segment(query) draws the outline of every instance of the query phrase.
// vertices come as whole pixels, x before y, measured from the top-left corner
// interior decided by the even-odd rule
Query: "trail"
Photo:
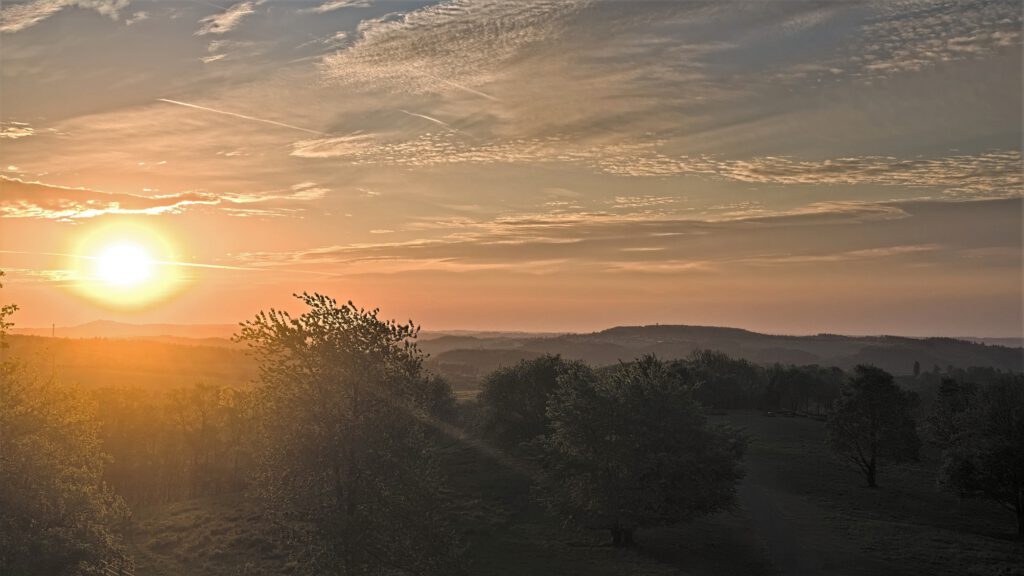
[[[867,558],[844,532],[839,514],[805,496],[774,487],[773,467],[783,465],[755,453],[749,454],[746,465],[747,474],[738,491],[739,502],[750,520],[752,529],[765,548],[766,555],[779,574],[784,576],[825,575],[870,575],[886,573],[885,567]]]

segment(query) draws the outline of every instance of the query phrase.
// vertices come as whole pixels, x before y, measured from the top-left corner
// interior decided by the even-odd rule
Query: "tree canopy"
[[[54,576],[98,573],[102,562],[123,567],[128,561],[119,533],[128,516],[127,506],[101,480],[106,457],[101,450],[93,408],[75,389],[58,386],[51,380],[38,377],[12,360],[0,361],[0,574]],[[0,345],[11,325],[10,316],[18,309],[14,304],[0,305]]]
[[[877,367],[859,365],[844,385],[828,419],[828,444],[838,455],[857,466],[864,476],[869,487],[877,487],[877,470],[880,462],[902,462],[917,459],[921,444],[911,412],[913,396],[899,388],[890,374]]]
[[[479,401],[482,409],[480,427],[484,436],[504,448],[515,448],[548,432],[549,420],[546,410],[548,401],[557,386],[558,377],[577,365],[556,355],[546,355],[530,360],[524,360],[513,366],[499,369],[489,375],[482,385]]]
[[[250,345],[260,363],[262,385],[257,393],[259,429],[255,488],[277,517],[305,541],[302,565],[311,573],[352,575],[385,573],[450,574],[455,571],[453,538],[439,509],[441,481],[424,425],[432,419],[428,409],[437,403],[424,392],[439,388],[421,372],[422,356],[414,342],[418,327],[379,319],[377,310],[366,310],[317,294],[300,296],[309,309],[297,317],[272,309],[243,324],[238,339]]]
[[[936,421],[947,425],[936,427],[936,440],[944,446],[943,465],[940,475],[940,483],[962,496],[984,497],[996,502],[1016,514],[1019,536],[1024,537],[1024,375],[1010,375],[978,389],[947,384],[946,388],[963,392],[954,396],[955,400],[938,406],[934,415]]]
[[[693,396],[693,382],[683,380],[664,363],[652,356],[598,373],[577,364],[559,378],[559,385],[547,406],[552,430],[545,440],[547,477],[545,490],[548,505],[578,525],[610,530],[614,544],[629,545],[633,540],[633,531],[639,528],[675,523],[726,508],[734,502],[736,486],[743,475],[740,464],[746,442],[738,434],[709,426],[701,408]]]

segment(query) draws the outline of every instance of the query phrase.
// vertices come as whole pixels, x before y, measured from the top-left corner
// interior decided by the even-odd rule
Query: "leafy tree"
[[[957,435],[962,424],[962,416],[969,406],[977,391],[977,387],[974,383],[962,382],[948,377],[942,379],[937,389],[936,395],[925,421],[925,429],[929,440],[938,446],[945,447],[949,446]]]
[[[438,490],[442,484],[423,423],[431,420],[427,411],[434,401],[423,393],[431,384],[422,372],[422,356],[414,342],[418,327],[379,319],[377,310],[368,311],[318,294],[298,296],[310,308],[297,318],[280,311],[263,312],[242,326],[238,339],[249,344],[260,363],[262,385],[257,394],[260,428],[254,486],[276,518],[305,544],[301,565],[311,573],[352,575],[393,573],[448,574],[454,572],[454,541],[440,514]]]
[[[124,566],[128,560],[116,529],[128,517],[127,507],[100,481],[105,458],[101,451],[96,431],[96,422],[90,406],[74,391],[34,377],[14,361],[0,362],[0,574],[46,575],[98,574],[103,562]],[[0,342],[11,325],[9,318],[17,308],[13,305],[0,306]]]
[[[740,463],[746,442],[735,433],[710,427],[693,395],[693,382],[679,379],[679,374],[657,359],[651,356],[599,373],[575,364],[559,378],[559,385],[548,405],[552,433],[544,439],[547,473],[545,493],[548,506],[580,526],[610,530],[614,545],[632,545],[635,529],[676,523],[726,508],[734,502],[736,486],[743,474]]]
[[[898,387],[890,374],[877,367],[860,365],[856,367],[852,376],[845,385],[828,418],[828,442],[833,451],[845,459],[855,464],[863,474],[869,487],[877,487],[877,469],[880,461],[901,462],[917,459],[921,444],[911,414],[913,396]]]
[[[548,432],[549,421],[546,411],[549,398],[556,388],[558,377],[577,364],[567,361],[556,355],[546,355],[530,360],[523,360],[514,366],[500,369],[490,374],[483,384],[479,399],[481,410],[481,430],[484,436],[505,448],[515,448]]]
[[[953,411],[953,427],[940,429],[947,435],[938,437],[945,445],[940,480],[941,484],[963,496],[985,497],[1016,513],[1019,537],[1024,538],[1024,376],[1018,374],[1005,377],[980,389],[977,393],[964,396],[964,403],[953,407],[962,409]]]
[[[743,359],[734,359],[721,352],[709,350],[697,350],[683,363],[675,363],[678,369],[691,372],[689,377],[699,384],[695,392],[697,400],[705,405],[717,408],[742,408],[755,406],[766,385],[765,371],[760,367]]]

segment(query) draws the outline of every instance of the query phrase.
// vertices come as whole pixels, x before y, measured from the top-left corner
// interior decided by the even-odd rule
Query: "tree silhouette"
[[[1016,513],[1019,537],[1024,538],[1024,376],[1018,374],[1005,377],[980,389],[976,393],[963,396],[962,400],[943,413],[952,415],[953,426],[939,429],[946,435],[937,438],[944,443],[943,466],[939,476],[941,484],[963,496],[985,497]]]
[[[515,448],[548,432],[549,421],[546,411],[547,403],[557,384],[557,378],[575,364],[555,355],[546,355],[530,360],[523,360],[514,366],[497,370],[489,375],[482,386],[479,400],[482,412],[480,426],[483,435],[502,447]]]
[[[890,374],[876,367],[860,365],[856,367],[852,376],[843,387],[840,397],[836,401],[827,421],[829,446],[841,457],[855,464],[865,477],[868,487],[877,487],[877,471],[880,461],[901,462],[917,459],[921,444],[911,414],[912,396],[898,387]]]
[[[456,571],[453,539],[440,514],[438,490],[442,485],[423,423],[432,420],[427,408],[436,403],[423,392],[438,387],[421,373],[422,356],[413,341],[419,329],[415,325],[379,320],[377,310],[367,311],[318,294],[298,296],[310,309],[297,317],[272,309],[243,324],[238,339],[249,344],[260,362],[262,387],[257,391],[260,427],[254,486],[271,511],[306,543],[302,566],[310,572],[328,574],[376,574],[385,573],[450,574]]]
[[[97,435],[97,425],[92,408],[76,391],[36,377],[15,361],[0,361],[0,574],[54,576],[98,573],[102,562],[121,567],[128,562],[118,531],[129,515],[125,504],[104,485],[101,478],[105,459]],[[9,318],[18,308],[14,305],[0,305],[0,343],[12,325]]]
[[[573,522],[583,526],[610,530],[614,545],[632,545],[635,529],[675,523],[726,508],[734,502],[737,481],[744,475],[739,467],[746,441],[733,432],[709,427],[698,403],[693,399],[692,382],[681,381],[677,373],[652,356],[598,373],[577,364],[561,377],[548,408],[552,432],[544,440],[548,473],[544,489],[547,505]]]

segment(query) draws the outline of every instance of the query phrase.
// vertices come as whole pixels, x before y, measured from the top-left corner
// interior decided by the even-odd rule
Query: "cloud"
[[[362,21],[359,26],[359,38],[349,49],[323,58],[323,73],[329,81],[366,86],[374,86],[417,93],[459,90],[492,99],[479,89],[525,49],[555,36],[568,16],[589,3],[579,0],[539,0],[523,3],[500,0],[452,0],[405,13],[395,13],[376,19]]]
[[[256,3],[252,1],[243,1],[237,3],[220,13],[202,18],[199,22],[203,26],[194,34],[198,36],[212,34],[223,34],[229,32],[239,25],[242,20],[247,16],[255,12]]]
[[[860,29],[861,40],[851,61],[857,75],[867,77],[884,77],[901,73],[916,72],[947,62],[980,58],[1002,50],[1019,48],[1021,40],[1021,11],[1018,3],[995,0],[970,0],[966,1],[932,0],[923,1],[879,2],[874,13]]]
[[[294,215],[299,208],[272,205],[264,208],[255,208],[247,205],[301,202],[323,199],[330,190],[313,182],[305,182],[294,186],[289,190],[254,193],[213,194],[208,192],[196,191],[150,196],[101,192],[93,190],[50,185],[37,182],[27,182],[17,178],[0,177],[0,218],[25,218],[61,221],[65,222],[111,215],[150,215],[177,214],[192,208],[215,207],[232,216],[275,216]]]
[[[4,177],[0,177],[2,192],[0,196],[0,218],[29,218],[68,221],[91,218],[112,214],[136,214],[153,215],[180,212],[190,206],[219,204],[219,199],[211,195],[202,193],[185,193],[147,197],[128,194],[114,194],[79,188],[62,187]]]
[[[143,11],[139,11],[134,13],[124,21],[126,25],[130,26],[149,19],[150,15],[148,12]]]
[[[358,7],[367,7],[372,4],[367,0],[328,0],[315,7],[301,10],[303,12],[321,14],[345,8]]]
[[[12,122],[0,122],[0,139],[17,139],[35,135],[35,130],[28,123]]]
[[[948,194],[968,196],[1004,196],[1024,194],[1024,162],[1018,150],[999,150],[978,154],[931,158],[919,157],[904,159],[887,156],[846,157],[820,160],[803,160],[790,157],[764,156],[741,160],[724,159],[713,156],[670,156],[660,151],[661,141],[596,145],[586,145],[563,138],[523,139],[485,142],[471,141],[453,134],[428,133],[411,140],[393,142],[371,134],[364,134],[297,141],[291,155],[304,158],[335,158],[356,165],[436,166],[458,164],[563,163],[583,164],[599,172],[621,176],[654,177],[696,175],[752,184],[793,185],[875,185],[941,189]]]
[[[367,274],[431,270],[451,272],[489,269],[515,271],[520,264],[531,268],[532,273],[710,273],[727,269],[773,266],[883,266],[911,263],[956,263],[969,254],[975,258],[1005,260],[1006,250],[1020,250],[1021,199],[1006,200],[855,203],[817,204],[764,216],[723,220],[690,218],[661,214],[566,213],[562,214],[514,214],[490,220],[449,220],[418,229],[444,231],[443,235],[374,243],[357,243],[286,252],[246,253],[239,258],[247,264],[285,267],[314,264],[340,273]]]
[[[101,14],[116,20],[119,16],[120,11],[130,4],[130,0],[33,0],[20,4],[6,5],[0,12],[0,32],[7,33],[17,32],[30,27],[69,7],[76,7],[95,10]]]

